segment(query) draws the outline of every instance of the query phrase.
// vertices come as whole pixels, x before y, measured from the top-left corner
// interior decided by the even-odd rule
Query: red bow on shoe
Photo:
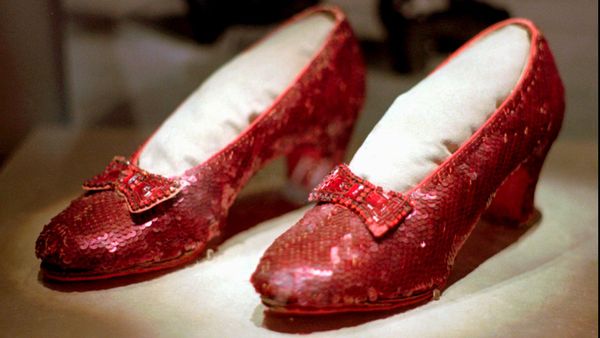
[[[342,205],[348,208],[358,215],[365,223],[374,237],[381,237],[389,231],[399,225],[408,215],[412,210],[412,206],[407,197],[399,193],[392,191],[387,191],[353,174],[344,163],[333,170],[313,191],[309,197],[309,201],[316,201],[333,203]]]
[[[113,159],[102,173],[88,180],[84,181],[83,186],[83,190],[93,191],[114,189],[125,198],[129,211],[133,213],[140,213],[153,207],[164,201],[174,197],[182,188],[180,183],[176,180],[149,173],[141,169],[121,156],[116,156]]]

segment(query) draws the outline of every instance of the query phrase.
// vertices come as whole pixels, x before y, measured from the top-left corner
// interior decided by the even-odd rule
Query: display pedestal
[[[280,332],[313,332],[319,336],[359,337],[490,336],[597,336],[598,296],[598,272],[597,145],[589,143],[558,142],[552,150],[542,172],[536,199],[542,218],[537,224],[527,228],[509,228],[481,222],[459,255],[449,285],[439,300],[411,310],[380,314],[336,316],[322,319],[265,317],[259,299],[248,280],[263,252],[273,240],[301,217],[306,208],[291,211],[291,206],[279,198],[278,188],[283,185],[282,163],[278,162],[258,174],[243,193],[231,212],[230,223],[241,229],[256,225],[229,238],[209,260],[205,259],[168,273],[106,282],[67,284],[44,283],[39,276],[39,262],[34,255],[34,243],[43,226],[81,192],[80,183],[103,168],[115,154],[130,154],[148,133],[136,133],[129,130],[101,130],[82,133],[62,128],[42,128],[33,133],[0,173],[0,332],[6,337],[190,337],[256,337],[281,336]]]

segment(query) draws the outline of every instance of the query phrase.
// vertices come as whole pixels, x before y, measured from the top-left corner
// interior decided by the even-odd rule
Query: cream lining
[[[314,13],[275,32],[263,42],[242,53],[226,64],[213,74],[173,112],[150,140],[140,155],[139,166],[147,171],[169,177],[182,174],[186,170],[201,163],[230,143],[287,88],[314,56],[325,41],[335,24],[335,18],[325,13]]]
[[[356,153],[349,165],[353,172],[379,186],[396,191],[406,191],[415,186],[433,171],[476,131],[481,127],[490,116],[511,92],[517,83],[527,63],[530,47],[530,38],[527,30],[519,25],[510,25],[498,30],[479,40],[444,66],[423,80],[409,91],[399,96],[371,132]]]

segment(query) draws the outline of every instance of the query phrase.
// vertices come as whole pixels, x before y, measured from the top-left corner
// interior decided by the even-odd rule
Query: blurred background
[[[509,16],[530,18],[542,29],[554,51],[567,91],[567,111],[561,139],[597,144],[598,104],[598,3],[594,0],[495,0],[481,1],[459,0],[184,0],[22,0],[0,1],[0,167],[32,131],[51,126],[79,132],[92,128],[120,128],[148,132],[157,127],[209,74],[290,15],[316,3],[337,5],[345,10],[361,42],[368,66],[367,101],[352,144],[356,148],[396,97],[421,79],[451,51],[486,26]]]

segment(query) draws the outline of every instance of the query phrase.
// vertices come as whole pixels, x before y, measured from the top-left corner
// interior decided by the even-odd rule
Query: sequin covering
[[[363,221],[371,233],[376,237],[380,237],[401,223],[412,210],[409,200],[399,193],[392,191],[385,191],[382,187],[378,187],[367,181],[353,174],[350,170],[347,165],[343,164],[335,168],[313,191],[309,197],[309,201],[329,202],[342,205],[355,212]]]
[[[83,190],[93,191],[114,189],[118,193],[123,196],[127,204],[129,211],[133,213],[139,213],[147,210],[165,201],[174,197],[182,188],[178,180],[163,177],[159,175],[151,174],[128,161],[123,156],[116,156],[113,159],[102,173],[88,180],[84,181],[83,186]]]
[[[564,90],[551,53],[545,40],[531,22],[523,19],[511,19],[493,26],[476,37],[470,43],[484,35],[509,24],[519,24],[530,31],[532,46],[527,67],[513,92],[480,129],[433,172],[415,187],[402,195],[409,197],[413,209],[398,227],[393,228],[380,238],[372,236],[363,219],[356,212],[339,203],[320,203],[308,211],[301,220],[280,236],[265,252],[251,279],[255,288],[270,311],[300,314],[315,314],[388,309],[426,301],[439,297],[449,275],[457,253],[487,208],[487,216],[496,219],[500,216],[509,217],[513,223],[525,222],[532,213],[534,192],[540,170],[546,155],[559,132],[564,115]],[[513,200],[521,202],[503,215],[497,213],[510,207]],[[509,191],[495,196],[495,191]],[[511,189],[519,184],[521,189]]]
[[[315,7],[292,18],[288,23],[316,12],[324,12],[335,18],[336,22],[324,46],[294,83],[290,85],[273,106],[263,113],[236,140],[205,162],[172,179],[180,185],[179,191],[170,198],[139,212],[132,213],[121,190],[112,188],[116,180],[127,178],[121,173],[128,168],[123,159],[113,162],[105,172],[85,184],[89,191],[76,199],[44,227],[36,243],[36,256],[42,259],[42,270],[47,278],[69,281],[106,278],[172,267],[198,257],[213,243],[218,243],[224,227],[228,210],[240,190],[254,174],[270,160],[279,156],[288,156],[289,169],[299,184],[315,181],[314,177],[308,179],[304,176],[317,173],[311,168],[320,162],[339,163],[342,159],[364,96],[364,68],[358,44],[342,12],[333,7]],[[143,146],[128,159],[130,163],[136,164]],[[138,195],[145,187],[134,185],[133,190]],[[316,180],[320,180],[333,166],[329,166]],[[306,167],[300,172],[295,166],[300,162]],[[306,157],[309,161],[299,161]]]

